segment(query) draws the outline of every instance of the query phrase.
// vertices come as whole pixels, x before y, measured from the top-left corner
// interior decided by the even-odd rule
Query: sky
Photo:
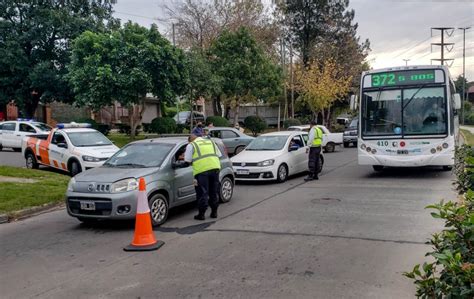
[[[431,43],[440,43],[440,31],[431,30],[430,27],[452,27],[457,29],[445,31],[445,43],[454,43],[452,48],[447,46],[445,50],[445,58],[454,58],[454,61],[447,61],[452,76],[456,77],[462,73],[463,31],[456,28],[461,27],[472,27],[466,31],[466,61],[465,59],[466,77],[469,81],[474,81],[474,0],[459,1],[439,0],[432,1],[426,0],[350,0],[349,7],[355,10],[355,20],[358,24],[358,34],[362,40],[368,38],[371,44],[371,51],[367,59],[374,69],[394,66],[411,65],[419,65],[440,64],[435,61],[431,62],[431,58],[440,58],[440,46],[431,46]],[[167,20],[163,5],[172,6],[180,3],[180,0],[117,0],[117,4],[114,6],[115,16],[124,22],[129,20],[148,27],[153,23],[157,24],[162,33],[168,33],[170,28],[171,20]],[[272,0],[263,0],[269,6]]]

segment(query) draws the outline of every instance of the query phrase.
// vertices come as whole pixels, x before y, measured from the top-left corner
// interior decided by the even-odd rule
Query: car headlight
[[[266,160],[258,163],[257,165],[260,166],[270,166],[274,164],[275,160],[271,159],[270,160]]]
[[[113,183],[112,185],[111,192],[113,193],[117,193],[131,191],[138,189],[138,182],[137,180],[133,178],[128,178],[130,179],[126,179]]]
[[[84,161],[89,162],[100,162],[100,158],[95,157],[91,156],[83,155],[82,158]]]
[[[71,191],[70,192],[74,191],[74,187],[76,182],[74,177],[72,178],[71,178],[68,184],[67,191]]]

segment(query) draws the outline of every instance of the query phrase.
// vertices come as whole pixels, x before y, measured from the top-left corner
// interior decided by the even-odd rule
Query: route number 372
[[[389,142],[387,141],[377,141],[377,145],[380,146],[388,146],[389,144]]]

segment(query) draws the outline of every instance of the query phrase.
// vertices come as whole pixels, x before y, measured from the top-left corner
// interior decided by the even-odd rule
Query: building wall
[[[57,122],[70,122],[78,119],[85,118],[90,118],[90,114],[87,108],[77,108],[72,105],[59,102],[54,102],[49,104],[50,110],[50,116],[51,120],[47,120],[48,123],[52,121]]]
[[[154,118],[158,117],[158,106],[157,108],[158,103],[152,102],[149,102],[145,103],[145,108],[142,117],[142,123],[151,123]]]

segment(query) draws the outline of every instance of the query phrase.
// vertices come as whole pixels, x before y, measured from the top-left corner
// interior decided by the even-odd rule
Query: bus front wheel
[[[452,166],[443,166],[443,170],[446,171],[451,171],[452,170]]]

